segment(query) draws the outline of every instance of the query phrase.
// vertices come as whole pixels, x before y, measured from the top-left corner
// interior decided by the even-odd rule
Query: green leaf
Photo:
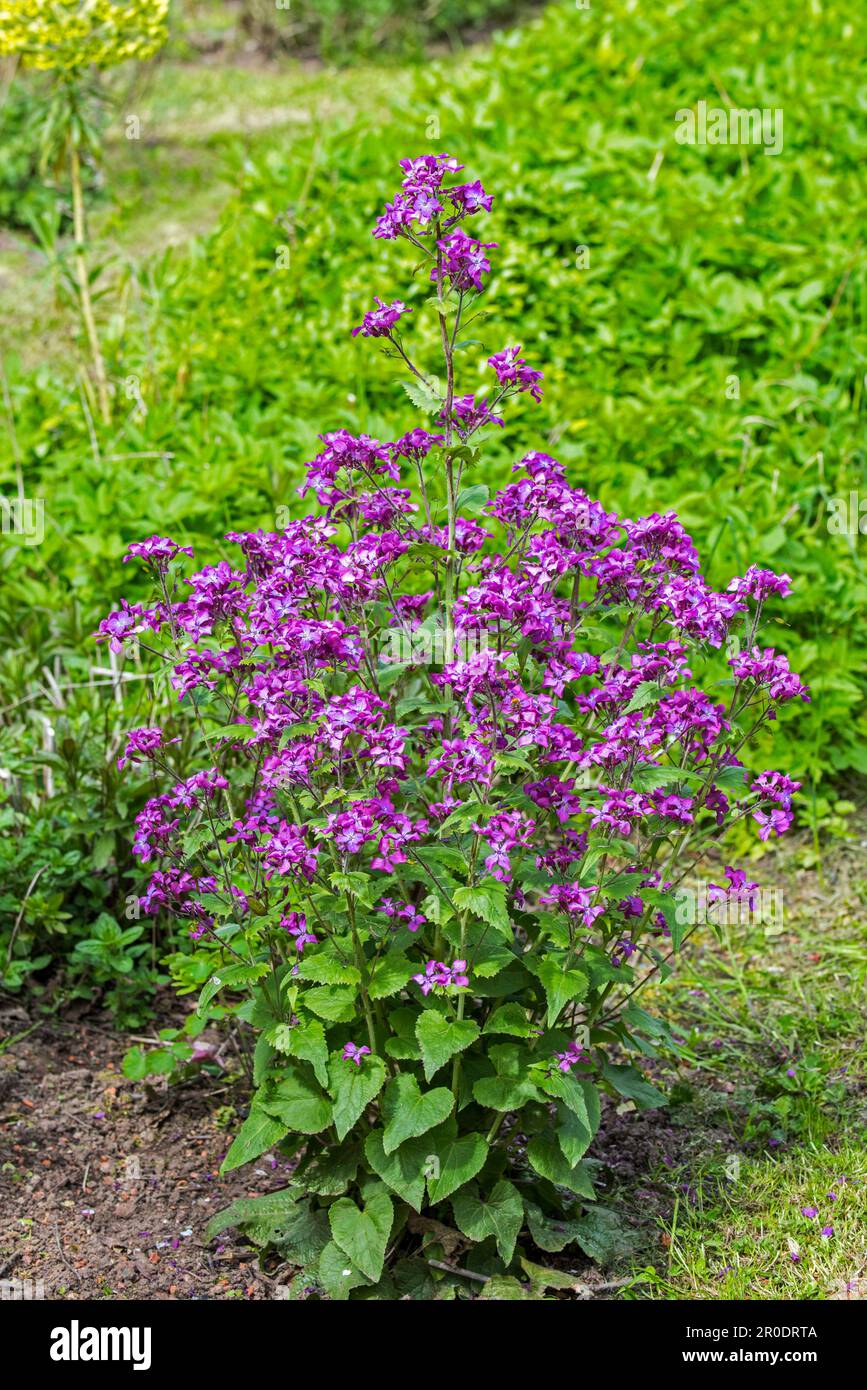
[[[359,985],[361,977],[359,970],[353,965],[344,963],[335,957],[323,953],[310,956],[304,955],[297,967],[297,978],[327,985]]]
[[[253,1198],[238,1198],[211,1219],[206,1228],[206,1239],[210,1241],[219,1233],[232,1226],[240,1227],[249,1224],[261,1224],[277,1220],[283,1220],[296,1209],[299,1197],[299,1189],[293,1186]]]
[[[416,377],[410,381],[401,383],[407,395],[415,406],[427,414],[431,414],[440,410],[442,406],[442,399],[438,393]]]
[[[520,1037],[530,1037],[533,1030],[525,1009],[515,1003],[501,1006],[495,1010],[483,1028],[483,1034],[502,1034]]]
[[[527,1157],[534,1170],[549,1181],[591,1200],[595,1199],[595,1193],[585,1166],[581,1163],[572,1168],[558,1146],[548,1136],[538,1136],[530,1141],[527,1151]]]
[[[385,1253],[393,1221],[393,1204],[386,1185],[381,1181],[367,1184],[362,1194],[361,1209],[348,1197],[338,1199],[329,1209],[329,1221],[334,1242],[349,1258],[358,1271],[376,1284],[382,1273]]]
[[[420,1136],[441,1123],[451,1112],[454,1106],[454,1098],[450,1090],[442,1087],[422,1093],[414,1076],[408,1073],[401,1073],[389,1083],[384,1095],[383,1114],[386,1121],[383,1139],[385,1153],[390,1154],[408,1139]]]
[[[575,968],[564,970],[560,962],[550,957],[544,958],[529,957],[524,959],[524,964],[539,980],[545,992],[548,1004],[547,1027],[553,1027],[565,1005],[573,1000],[583,998],[587,991],[589,982],[585,972]]]
[[[378,1000],[395,994],[406,985],[418,968],[406,955],[400,952],[390,952],[375,963],[371,972],[368,988],[369,997],[373,1000]]]
[[[254,1104],[233,1142],[221,1166],[220,1173],[225,1174],[253,1160],[272,1147],[288,1133],[288,1126],[279,1119],[269,1114],[260,1105]]]
[[[491,1235],[495,1237],[498,1251],[505,1265],[510,1263],[514,1253],[515,1245],[523,1223],[523,1201],[516,1187],[505,1179],[496,1184],[486,1200],[474,1192],[464,1192],[452,1198],[452,1207],[458,1228],[472,1240],[481,1241]]]
[[[479,513],[488,501],[490,494],[488,486],[484,484],[474,484],[460,490],[455,503],[457,512],[467,511],[473,513]]]
[[[260,1103],[267,1113],[280,1119],[291,1131],[311,1135],[322,1131],[331,1123],[332,1115],[331,1104],[318,1085],[293,1072],[287,1075],[274,1085],[266,1088]]]
[[[601,1265],[607,1265],[634,1252],[636,1242],[634,1235],[627,1230],[615,1213],[603,1207],[588,1209],[577,1223],[577,1241],[588,1256]]]
[[[616,1065],[605,1060],[602,1065],[602,1075],[619,1094],[634,1101],[640,1109],[653,1109],[664,1105],[666,1100],[665,1095],[645,1079],[635,1066],[629,1065]]]
[[[390,1154],[386,1154],[383,1142],[383,1130],[373,1130],[365,1141],[365,1154],[372,1168],[382,1180],[417,1212],[421,1211],[425,1188],[425,1169],[429,1157],[430,1143],[424,1136],[406,1141]]]
[[[527,1221],[532,1238],[539,1248],[549,1253],[559,1253],[567,1246],[577,1242],[579,1233],[578,1222],[547,1215],[536,1205],[526,1200],[525,1204]]]
[[[333,1104],[333,1119],[338,1139],[342,1140],[384,1085],[386,1074],[385,1063],[376,1055],[365,1055],[360,1066],[349,1060],[344,1060],[339,1052],[333,1052],[331,1056],[329,1068],[330,1084],[329,1089]]]
[[[326,1246],[319,1257],[318,1268],[318,1279],[330,1297],[338,1302],[347,1300],[351,1291],[368,1283],[364,1276],[355,1266],[351,1260],[338,1246],[335,1242],[331,1241]]]
[[[240,988],[249,983],[253,983],[270,973],[271,966],[264,962],[251,965],[234,965],[219,968],[210,978],[201,990],[197,1006],[197,1013],[203,1014],[208,1004],[222,988]]]
[[[453,896],[455,904],[459,909],[468,911],[502,934],[511,938],[512,930],[507,908],[506,890],[505,885],[490,877],[475,887],[463,887],[456,889]]]
[[[282,1023],[269,1031],[268,1037],[274,1047],[282,1053],[308,1062],[312,1065],[317,1080],[323,1087],[328,1085],[328,1073],[327,1069],[328,1051],[323,1024],[314,1018],[292,1025]]]
[[[433,1144],[438,1172],[436,1177],[429,1169],[427,1179],[428,1198],[432,1205],[446,1199],[480,1172],[487,1158],[489,1150],[486,1139],[480,1133],[470,1133],[459,1137],[453,1133]]]
[[[474,1021],[450,1019],[432,1009],[427,1009],[419,1016],[415,1032],[421,1049],[425,1077],[427,1081],[455,1055],[471,1045],[479,1035],[479,1027]]]
[[[322,986],[305,991],[303,998],[304,1006],[319,1017],[330,1022],[351,1022],[355,1020],[358,1010],[356,992],[352,989],[333,986]]]

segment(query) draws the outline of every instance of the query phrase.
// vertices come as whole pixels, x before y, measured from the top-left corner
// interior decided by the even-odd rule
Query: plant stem
[[[85,256],[86,229],[79,148],[73,139],[70,144],[70,174],[72,190],[75,251],[75,267],[82,315],[92,358],[97,396],[100,412],[104,423],[110,423],[110,403],[106,371],[98,336],[91,297],[89,280]]]

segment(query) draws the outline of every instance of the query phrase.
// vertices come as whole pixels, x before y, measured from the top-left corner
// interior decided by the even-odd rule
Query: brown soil
[[[256,1195],[285,1185],[284,1161],[264,1159],[222,1179],[217,1173],[238,1118],[232,1113],[228,1129],[221,1125],[221,1107],[244,1102],[239,1087],[202,1074],[190,1083],[169,1087],[164,1081],[131,1082],[119,1072],[127,1041],[94,1022],[50,1022],[0,1054],[0,1279],[41,1282],[47,1299],[261,1299],[271,1297],[271,1283],[257,1268],[255,1256],[229,1233],[209,1245],[203,1236],[209,1218],[238,1196]],[[21,1008],[0,1011],[0,1038],[21,1032],[33,1022]]]

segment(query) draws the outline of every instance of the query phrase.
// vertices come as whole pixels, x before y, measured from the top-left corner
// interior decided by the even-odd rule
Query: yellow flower
[[[153,55],[166,41],[169,0],[49,0],[0,0],[0,56],[18,54],[25,65],[42,70],[71,70],[91,65],[104,68],[132,59],[144,59]]]

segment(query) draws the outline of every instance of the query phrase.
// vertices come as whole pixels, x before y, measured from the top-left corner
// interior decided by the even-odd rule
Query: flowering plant
[[[105,68],[133,59],[142,60],[150,57],[166,42],[169,0],[95,0],[33,0],[0,0],[0,54],[19,54],[26,65],[39,69],[72,71],[90,65]]]
[[[409,242],[424,257],[442,360],[439,376],[416,364],[404,338],[408,304],[377,298],[356,329],[410,371],[409,393],[431,419],[389,443],[341,430],[325,435],[302,488],[322,509],[274,534],[230,534],[242,554],[180,578],[190,550],[158,536],[129,547],[156,582],[153,606],[124,602],[99,628],[116,647],[133,631],[166,662],[171,686],[190,705],[200,732],[201,770],[181,780],[159,726],[132,730],[123,761],[157,770],[171,783],[137,818],[136,853],[156,866],[142,906],[188,919],[195,948],[172,961],[181,988],[200,988],[200,1011],[219,994],[257,1034],[254,1100],[223,1164],[229,1170],[276,1146],[300,1155],[279,1221],[281,1246],[305,1268],[300,1282],[339,1297],[428,1288],[430,1249],[472,1247],[476,1267],[510,1266],[518,1248],[554,1251],[599,1239],[588,1150],[599,1125],[601,1093],[651,1106],[663,1098],[626,1057],[656,1052],[667,1030],[634,1001],[641,982],[664,967],[688,934],[676,893],[696,856],[733,821],[751,816],[763,839],[787,829],[798,784],[774,770],[750,777],[738,755],[782,702],[810,697],[782,656],[757,644],[764,603],[789,591],[789,579],[754,567],[719,593],[703,580],[695,548],[674,513],[623,520],[570,484],[555,459],[533,451],[496,496],[468,479],[507,400],[540,397],[542,375],[511,345],[488,358],[493,384],[486,396],[458,392],[456,362],[497,248],[465,230],[493,201],[449,156],[404,159],[402,188],[375,224],[375,237]],[[695,673],[724,674],[723,646],[731,669],[713,698]],[[251,1219],[260,1234],[274,1208],[271,1196]],[[718,896],[739,890],[744,875],[733,869]]]

